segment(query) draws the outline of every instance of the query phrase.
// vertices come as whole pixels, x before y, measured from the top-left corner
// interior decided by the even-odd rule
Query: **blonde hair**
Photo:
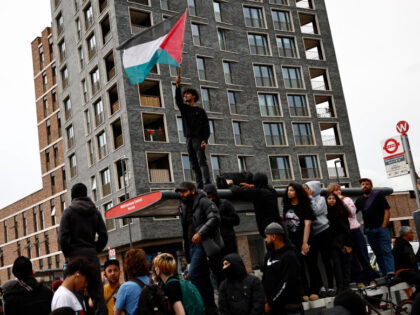
[[[176,261],[172,254],[167,253],[163,253],[158,255],[154,258],[153,263],[154,267],[158,267],[161,273],[162,273],[167,276],[171,276],[175,274],[176,272]]]
[[[337,190],[341,190],[341,186],[339,184],[335,183],[332,183],[328,185],[327,188],[327,194],[329,194]]]

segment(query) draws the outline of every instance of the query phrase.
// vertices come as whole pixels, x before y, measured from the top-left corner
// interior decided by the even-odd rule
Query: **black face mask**
[[[235,277],[235,271],[232,265],[231,265],[228,267],[223,269],[224,275],[225,273],[226,278],[230,279],[234,279]]]
[[[183,203],[189,203],[193,201],[194,197],[194,195],[192,194],[188,195],[187,197],[183,197],[182,200]]]
[[[267,251],[271,252],[272,251],[274,250],[274,243],[272,242],[270,243],[266,243],[266,247]]]

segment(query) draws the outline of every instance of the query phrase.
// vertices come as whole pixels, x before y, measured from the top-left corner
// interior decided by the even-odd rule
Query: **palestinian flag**
[[[122,54],[123,67],[131,84],[135,84],[143,82],[147,75],[156,64],[166,64],[180,67],[181,59],[186,16],[186,12],[180,13],[161,22],[134,36],[123,43],[117,49],[123,51]]]

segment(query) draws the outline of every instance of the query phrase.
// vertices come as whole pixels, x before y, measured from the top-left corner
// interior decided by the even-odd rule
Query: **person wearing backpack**
[[[125,258],[124,269],[128,276],[129,281],[127,281],[120,286],[115,303],[114,315],[121,315],[125,313],[127,315],[135,315],[138,307],[139,299],[143,287],[133,279],[138,279],[147,286],[149,283],[149,264],[146,253],[141,249],[132,249],[127,251]]]
[[[16,315],[27,314],[29,309],[31,314],[38,315],[48,315],[51,310],[51,304],[53,293],[41,283],[38,282],[33,276],[32,262],[26,257],[20,255],[14,262],[12,269],[13,274],[17,277],[18,281],[10,288],[9,287],[4,295],[4,314],[11,315]]]
[[[174,315],[204,315],[204,309],[203,302],[197,288],[192,283],[187,281],[176,275],[177,266],[175,258],[170,253],[164,253],[154,257],[153,264],[156,275],[161,279],[164,284],[163,288],[166,296],[167,296],[169,304],[169,314]]]

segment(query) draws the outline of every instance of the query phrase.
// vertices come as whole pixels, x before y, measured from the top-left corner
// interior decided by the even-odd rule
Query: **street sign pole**
[[[412,156],[409,142],[407,134],[403,134],[401,138],[402,138],[402,140],[407,159],[407,163],[409,168],[411,180],[413,185],[414,192],[416,199],[417,204],[417,208],[420,209],[420,199],[419,192],[417,188],[417,180],[416,173]]]

